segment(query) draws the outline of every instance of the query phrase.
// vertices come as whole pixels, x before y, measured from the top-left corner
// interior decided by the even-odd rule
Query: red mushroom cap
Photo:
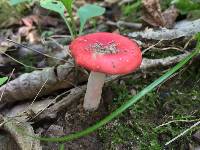
[[[81,36],[76,39],[71,43],[70,48],[72,54],[77,64],[86,68],[92,71],[105,73],[106,74],[127,74],[134,71],[134,70],[140,66],[142,60],[142,56],[141,51],[138,45],[134,42],[127,38],[115,33],[97,32],[99,33],[94,33],[82,36]]]

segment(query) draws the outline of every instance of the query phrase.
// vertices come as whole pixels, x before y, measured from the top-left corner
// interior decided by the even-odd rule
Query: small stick
[[[142,28],[142,24],[138,23],[127,22],[123,21],[119,21],[115,22],[111,21],[107,21],[106,24],[113,26],[115,26],[119,28],[122,26],[131,28],[136,29],[141,29]]]
[[[68,62],[64,59],[59,58],[52,56],[51,56],[47,54],[45,54],[35,49],[29,47],[25,45],[21,44],[9,39],[6,39],[6,41],[11,42],[21,47],[23,47],[27,49],[31,50],[40,54],[44,56],[58,60],[60,60],[66,62]]]
[[[15,68],[14,68],[11,73],[7,81],[7,84],[9,82],[15,70]],[[0,98],[0,102],[2,98],[5,91],[6,87],[5,87],[2,92]]]
[[[186,134],[195,127],[199,125],[200,125],[200,121],[197,122],[189,128],[185,130],[185,131],[181,133],[177,136],[172,139],[165,144],[165,146],[166,146],[170,144],[182,136]]]

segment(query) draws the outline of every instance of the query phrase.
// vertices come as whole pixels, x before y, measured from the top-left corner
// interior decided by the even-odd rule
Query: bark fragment
[[[0,87],[0,94],[4,93],[3,94],[3,96],[1,100],[0,99],[0,104],[9,103],[11,103],[17,101],[21,101],[27,99],[32,99],[37,95],[43,85],[43,90],[39,93],[38,97],[45,95],[49,95],[48,94],[57,90],[66,88],[70,88],[75,85],[74,84],[74,65],[71,63],[65,63],[67,64],[56,66],[58,67],[50,67],[45,69],[41,71],[35,71],[31,73],[27,73],[22,75],[19,77]],[[86,78],[85,74],[81,73],[79,73],[80,77],[80,82],[86,80]],[[46,82],[45,86],[43,84]]]

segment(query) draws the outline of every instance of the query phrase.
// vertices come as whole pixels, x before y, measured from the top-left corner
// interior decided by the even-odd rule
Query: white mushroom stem
[[[92,71],[89,76],[89,79],[88,80],[86,93],[84,98],[84,102],[83,106],[85,110],[89,111],[93,111],[97,109],[100,103],[101,98],[102,90],[105,80],[106,75],[104,73],[94,72]]]

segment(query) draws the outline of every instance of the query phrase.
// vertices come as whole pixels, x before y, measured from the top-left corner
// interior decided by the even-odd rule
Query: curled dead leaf
[[[170,7],[162,13],[162,15],[164,18],[166,22],[166,23],[165,27],[170,28],[172,28],[176,19],[178,16],[178,9],[174,6],[172,6]]]
[[[142,18],[143,20],[151,25],[156,26],[165,26],[166,23],[162,15],[161,9],[160,5],[159,0],[144,0],[142,1],[143,9],[143,13]]]
[[[178,15],[178,13],[177,9],[173,6],[169,8],[163,12],[162,13],[161,8],[159,0],[142,0],[142,5],[143,9],[142,11],[143,13],[141,18],[146,22],[151,25],[157,27],[164,27],[171,28],[173,25]]]
[[[30,26],[23,26],[19,28],[18,31],[17,36],[21,37],[25,37],[29,42],[29,43],[33,44],[39,42],[40,40],[40,38],[35,28],[36,27]]]
[[[58,24],[58,19],[56,18],[54,18],[50,16],[43,16],[33,15],[29,15],[31,16],[27,16],[21,19],[21,21],[24,25],[28,27],[32,27],[36,25],[43,26],[57,26]]]
[[[9,42],[2,39],[0,39],[0,54],[5,53],[9,48],[13,46],[13,44]]]

